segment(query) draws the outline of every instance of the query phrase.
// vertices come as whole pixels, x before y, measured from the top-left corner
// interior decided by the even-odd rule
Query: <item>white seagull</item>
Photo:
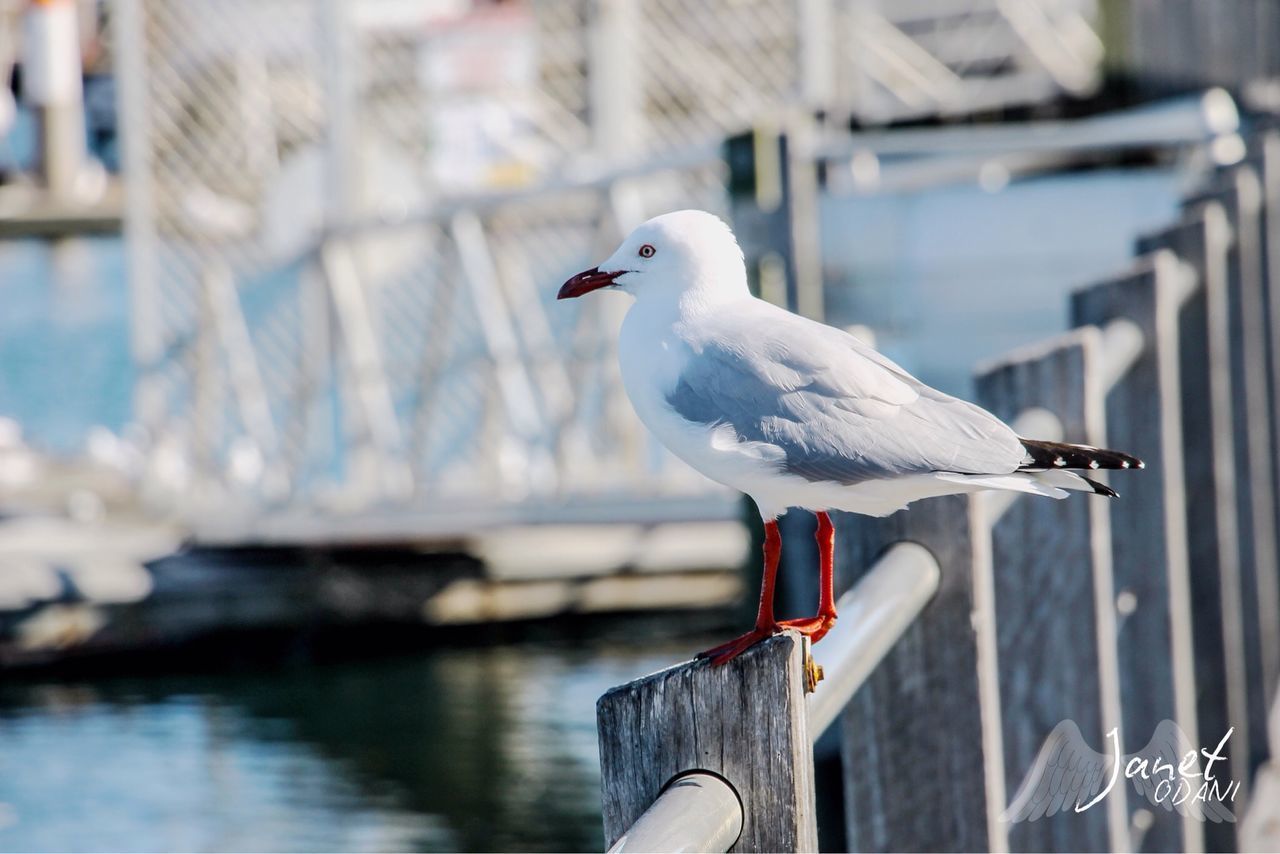
[[[742,252],[728,226],[709,212],[686,210],[658,216],[637,227],[605,262],[566,281],[557,298],[575,298],[604,287],[625,292],[635,299],[620,329],[619,360],[623,384],[640,419],[674,454],[711,479],[750,495],[765,522],[764,571],[756,625],[743,636],[701,654],[719,665],[784,628],[797,629],[817,642],[836,620],[833,584],[834,529],[829,509],[883,517],[921,498],[994,489],[1062,498],[1072,489],[1112,496],[1116,493],[1072,469],[1142,468],[1142,462],[1127,454],[1084,446],[1023,439],[989,411],[934,390],[846,332],[797,316],[750,294]],[[794,506],[817,514],[821,580],[819,611],[813,618],[777,622],[773,613],[773,591],[781,543],[776,518]]]

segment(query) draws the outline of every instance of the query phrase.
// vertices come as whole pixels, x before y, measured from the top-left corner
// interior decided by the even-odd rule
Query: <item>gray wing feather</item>
[[[1101,790],[1108,763],[1108,757],[1091,750],[1074,721],[1066,720],[1056,726],[1048,736],[1006,810],[1001,814],[1001,822],[1034,821],[1088,802]]]
[[[807,479],[852,484],[868,480],[939,471],[966,474],[1003,474],[1016,470],[1026,452],[1011,429],[985,410],[932,389],[847,333],[786,314],[761,340],[752,340],[749,348],[725,335],[699,343],[666,402],[688,421],[711,426],[728,425],[741,441],[768,443],[784,451],[783,470]]]

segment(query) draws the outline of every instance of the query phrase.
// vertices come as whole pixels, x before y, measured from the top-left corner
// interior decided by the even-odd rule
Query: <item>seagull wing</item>
[[[1077,725],[1072,720],[1064,720],[1051,731],[1009,805],[1000,817],[1003,822],[1033,821],[1090,802],[1101,789],[1110,764],[1107,757],[1091,749],[1085,741]]]
[[[847,333],[779,310],[756,310],[745,318],[735,313],[703,325],[696,340],[689,341],[692,355],[666,399],[675,411],[690,422],[731,428],[739,441],[773,445],[784,470],[812,481],[833,481],[845,484],[924,473],[1003,474],[1017,470],[1027,452],[1011,429],[984,409],[934,390]]]

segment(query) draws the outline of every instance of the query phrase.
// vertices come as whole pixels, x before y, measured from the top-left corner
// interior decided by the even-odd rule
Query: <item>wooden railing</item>
[[[1127,753],[1145,744],[1161,720],[1172,719],[1198,747],[1212,749],[1233,729],[1218,776],[1242,783],[1230,808],[1239,818],[1252,806],[1248,792],[1255,771],[1268,756],[1266,720],[1280,674],[1280,582],[1277,577],[1280,402],[1280,133],[1262,131],[1249,140],[1245,161],[1213,172],[1170,228],[1140,240],[1132,269],[1073,294],[1070,331],[979,370],[977,401],[1027,434],[1124,449],[1146,460],[1146,471],[1113,481],[1121,500],[1079,497],[1060,502],[995,495],[934,498],[885,519],[839,516],[837,563],[845,586],[837,627],[811,654],[804,640],[788,633],[759,645],[724,667],[687,663],[609,691],[598,703],[606,841],[617,850],[816,850],[813,743],[834,722],[842,745],[845,840],[849,850],[1233,850],[1239,824],[1205,822],[1154,806],[1121,784],[1095,808],[1011,825],[1000,818],[1053,727],[1074,720],[1090,747],[1104,753],[1113,727]]]

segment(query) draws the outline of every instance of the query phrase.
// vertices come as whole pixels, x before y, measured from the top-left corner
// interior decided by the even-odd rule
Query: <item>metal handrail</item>
[[[839,715],[841,710],[937,591],[942,573],[934,556],[920,544],[904,542],[892,546],[837,603],[844,618],[824,637],[821,662],[825,677],[809,700],[808,715],[810,737],[816,740]],[[692,771],[676,778],[609,851],[614,852],[726,851],[737,841],[744,819],[741,801],[729,782],[703,771]]]
[[[1240,117],[1234,101],[1224,89],[1213,88],[1197,95],[1183,96],[1158,103],[1083,119],[992,125],[880,131],[833,135],[820,140],[813,154],[822,160],[842,160],[864,151],[879,156],[912,156],[968,153],[985,155],[1016,154],[1180,145],[1206,142],[1239,131]]]
[[[622,182],[640,180],[664,172],[697,170],[715,164],[722,158],[722,147],[718,144],[694,144],[646,158],[642,161],[605,165],[550,176],[529,185],[497,190],[464,192],[436,199],[427,207],[348,219],[328,226],[323,237],[353,237],[390,228],[445,224],[460,213],[479,215],[512,203],[536,201],[564,193],[603,192]]]
[[[844,707],[937,591],[942,572],[932,553],[918,543],[902,542],[891,547],[856,584],[839,599],[837,605],[842,617],[825,637],[820,648],[815,647],[815,660],[822,666],[824,675],[810,699],[808,713],[810,737],[816,741],[836,719]]]
[[[737,841],[742,831],[744,814],[739,796],[729,783],[722,778],[702,771],[696,771],[679,776],[664,788],[656,800],[614,844],[607,853],[640,852],[728,851]]]

